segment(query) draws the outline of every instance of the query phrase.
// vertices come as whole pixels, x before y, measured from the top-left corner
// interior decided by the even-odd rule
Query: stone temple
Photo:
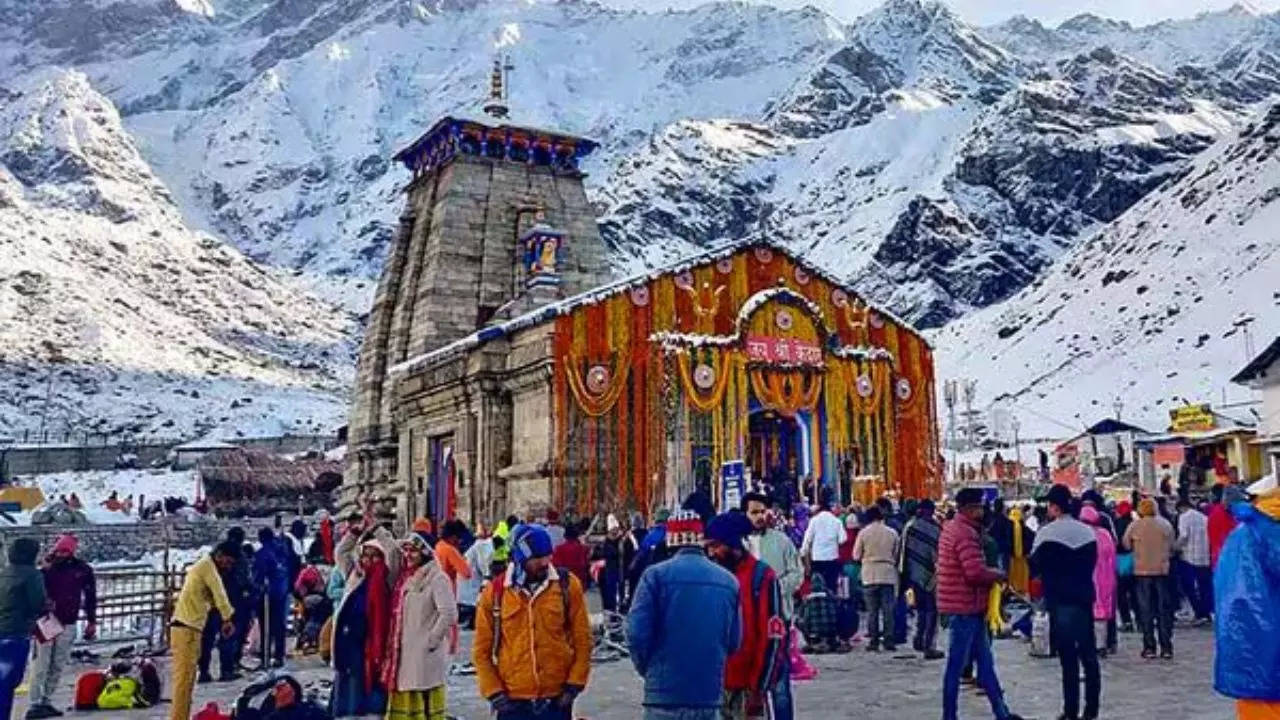
[[[747,238],[630,279],[611,277],[607,252],[584,190],[580,163],[597,145],[571,134],[511,124],[504,100],[502,67],[495,67],[484,118],[445,117],[395,157],[412,173],[397,235],[380,280],[359,360],[341,502],[345,507],[370,497],[401,525],[419,516],[493,522],[509,513],[553,508],[584,514],[670,507],[696,488],[727,504],[753,482],[790,483],[804,493],[834,492],[846,499],[896,492],[915,497],[941,494],[932,350],[917,332],[767,236]]]

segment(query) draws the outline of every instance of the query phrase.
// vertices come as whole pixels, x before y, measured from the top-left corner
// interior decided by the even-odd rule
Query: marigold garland
[[[697,362],[699,353],[695,352],[688,353],[676,353],[674,360],[679,369],[679,375],[686,399],[696,409],[702,412],[711,412],[720,408],[723,402],[729,378],[734,352],[724,351],[721,358],[716,358],[716,353],[709,353],[711,366],[716,373],[715,382],[705,394],[695,385],[690,368],[691,362]]]
[[[822,385],[822,374],[815,373],[753,369],[750,373],[752,388],[759,400],[768,407],[784,415],[792,417],[801,410],[811,410],[815,408],[820,397]]]
[[[671,275],[661,276],[641,286],[649,302],[635,305],[628,291],[576,309],[556,321],[551,432],[555,446],[550,467],[552,495],[560,506],[589,510],[632,506],[645,512],[679,495],[695,479],[694,454],[716,466],[748,454],[751,399],[784,415],[812,412],[809,450],[815,475],[844,471],[844,462],[856,459],[858,474],[878,476],[871,488],[894,487],[909,495],[938,495],[940,474],[931,351],[914,333],[888,320],[880,327],[860,326],[846,309],[835,304],[832,285],[815,273],[805,285],[794,281],[794,263],[778,252],[765,264],[750,250],[732,254],[718,269],[714,260],[689,269],[693,290],[678,289]],[[820,318],[791,303],[771,301],[756,309],[744,332],[826,345],[828,336],[846,346],[867,344],[886,348],[893,360],[836,357],[824,351],[825,368],[806,371],[754,366],[742,347],[700,347],[672,354],[648,340],[655,332],[730,335],[744,303],[758,292],[778,286],[780,280],[810,301]],[[713,368],[713,382],[705,392],[693,382],[693,368],[701,361]],[[611,369],[608,377],[592,377],[593,393],[586,386],[586,372],[597,364]],[[897,400],[896,379],[907,378],[913,391],[906,401]],[[865,373],[872,383],[869,396],[860,395],[856,381]],[[785,329],[778,327],[778,310],[785,308],[792,316]]]

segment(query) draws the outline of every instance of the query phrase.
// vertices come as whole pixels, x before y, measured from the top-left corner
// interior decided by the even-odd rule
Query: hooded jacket
[[[496,664],[494,660],[494,582],[486,585],[479,598],[476,609],[476,628],[472,651],[472,661],[480,694],[487,699],[500,692],[515,700],[555,698],[569,686],[581,691],[588,682],[592,638],[582,585],[576,577],[569,575],[565,586],[569,594],[567,605],[570,617],[564,618],[565,603],[557,570],[550,566],[547,578],[531,591],[514,583],[514,567],[512,563],[504,578],[499,610],[501,627]]]
[[[33,631],[35,622],[45,610],[46,596],[43,577],[34,564],[40,545],[28,538],[17,538],[8,549],[8,565],[0,569],[0,637],[26,637]]]
[[[1280,521],[1245,503],[1237,503],[1230,508],[1239,524],[1225,540],[1214,575],[1216,652],[1215,657],[1214,686],[1217,692],[1232,698],[1280,702],[1280,643],[1275,642],[1280,635]]]
[[[66,559],[51,559],[48,565],[42,570],[47,596],[54,604],[54,614],[64,626],[73,625],[77,620],[83,607],[86,619],[91,623],[96,622],[97,593],[95,575],[92,567],[78,558],[73,557]]]

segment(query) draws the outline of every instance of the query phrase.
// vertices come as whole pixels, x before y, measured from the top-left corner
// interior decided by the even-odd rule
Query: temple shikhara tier
[[[582,514],[674,507],[695,488],[728,503],[751,483],[789,484],[806,497],[825,492],[864,503],[885,492],[911,497],[942,495],[932,349],[914,329],[767,238],[747,238],[635,277],[610,281],[604,248],[583,191],[578,161],[595,146],[582,138],[508,124],[500,90],[491,92],[487,120],[444,119],[398,157],[413,174],[399,236],[388,258],[361,353],[343,493],[346,504],[371,496],[402,522],[417,516],[491,521],[512,512],[550,507]]]

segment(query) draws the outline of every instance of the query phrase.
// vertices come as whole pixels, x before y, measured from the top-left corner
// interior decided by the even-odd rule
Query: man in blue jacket
[[[738,583],[732,574],[708,559],[702,546],[703,530],[701,519],[692,510],[674,513],[666,523],[666,542],[674,556],[647,569],[642,576],[628,618],[628,639],[632,663],[645,680],[644,720],[716,720],[719,716],[726,658],[738,648],[741,640]]]
[[[286,621],[289,599],[289,561],[281,541],[270,528],[263,527],[259,531],[260,549],[255,553],[252,571],[254,588],[266,602],[265,616],[260,617],[260,625],[266,629],[269,643],[263,646],[270,651],[271,663],[274,667],[282,667],[285,647]],[[259,608],[263,607],[260,599]]]

